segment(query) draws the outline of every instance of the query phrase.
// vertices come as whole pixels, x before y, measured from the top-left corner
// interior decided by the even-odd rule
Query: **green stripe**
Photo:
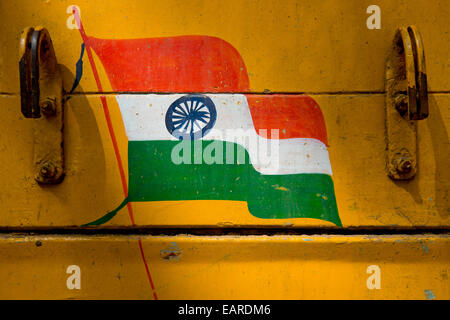
[[[256,171],[249,162],[248,154],[242,146],[228,142],[216,141],[209,142],[203,141],[203,146],[192,144],[187,148],[189,142],[169,141],[129,141],[128,147],[129,165],[129,202],[148,201],[181,200],[230,200],[247,201],[249,212],[256,217],[268,219],[297,218],[301,217],[323,219],[342,227],[337,209],[332,178],[327,174],[263,175]],[[221,156],[217,153],[218,159],[222,159],[222,164],[195,164],[195,160],[201,159],[201,152],[208,144],[221,145],[224,151],[233,148],[234,152],[234,163],[236,163],[239,153],[245,154],[245,164],[226,164],[226,152]],[[173,148],[183,146],[190,154],[185,157],[191,164],[174,164],[171,158]]]

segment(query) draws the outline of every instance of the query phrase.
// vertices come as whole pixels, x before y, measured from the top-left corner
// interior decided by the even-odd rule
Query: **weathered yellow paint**
[[[65,106],[65,142],[66,178],[60,186],[38,186],[33,177],[33,119],[23,119],[20,110],[18,59],[20,32],[26,27],[42,25],[49,30],[62,71],[65,91],[70,90],[75,78],[75,64],[79,57],[81,41],[79,31],[66,28],[68,5],[78,4],[87,34],[101,38],[136,38],[172,36],[189,34],[217,36],[231,43],[242,55],[249,73],[251,91],[306,92],[317,101],[324,113],[328,133],[330,157],[339,213],[344,227],[449,227],[450,148],[448,134],[450,123],[449,5],[443,0],[429,2],[414,0],[398,3],[386,0],[376,1],[381,10],[381,30],[368,30],[366,24],[368,3],[355,0],[298,1],[253,0],[141,1],[91,1],[20,0],[0,2],[0,127],[0,227],[57,227],[78,226],[97,218],[118,205],[124,197],[114,153],[91,68],[85,54],[83,79]],[[3,233],[0,237],[0,299],[87,299],[91,298],[152,299],[153,295],[139,250],[138,239],[142,239],[143,248],[159,299],[432,299],[450,299],[448,271],[450,247],[448,235],[312,236],[196,236],[52,235],[30,236]],[[394,182],[385,173],[384,63],[396,28],[416,24],[423,37],[427,65],[430,117],[418,123],[418,171],[414,180]],[[328,227],[331,223],[307,219],[268,220],[253,218],[241,202],[201,201],[132,204],[137,226],[221,227],[227,226]],[[126,138],[114,94],[99,60],[94,56],[110,109],[122,159],[127,169]],[[73,263],[81,267],[82,290],[68,290],[66,268]],[[371,264],[381,267],[381,290],[368,290],[366,270]],[[132,225],[124,208],[107,226],[123,227]],[[205,213],[213,206],[214,214]]]
[[[189,34],[217,36],[229,42],[241,53],[247,66],[252,90],[262,92],[265,88],[274,91],[318,92],[341,91],[384,91],[383,79],[385,58],[389,50],[395,30],[400,26],[415,24],[422,34],[425,46],[430,90],[435,91],[450,90],[448,57],[450,38],[448,23],[450,19],[450,10],[446,0],[432,1],[411,0],[398,3],[387,0],[380,0],[376,2],[381,9],[381,30],[369,30],[366,26],[368,2],[356,0],[301,1],[287,0],[282,3],[276,0],[230,1],[212,0],[180,1],[176,0],[140,1],[96,1],[94,6],[91,1],[19,0],[0,2],[2,36],[0,40],[0,92],[19,92],[17,65],[18,39],[25,26],[45,25],[52,36],[58,60],[64,67],[64,81],[66,89],[70,89],[73,82],[76,62],[79,56],[81,40],[78,30],[70,30],[65,26],[69,16],[66,12],[68,5],[77,4],[80,8],[83,22],[88,33],[101,38],[136,38],[170,36]],[[86,73],[78,91],[98,91],[90,69],[86,66]]]
[[[384,98],[382,94],[372,95],[312,95],[324,112],[329,138],[329,150],[338,207],[344,227],[353,226],[448,226],[450,221],[448,192],[450,180],[448,137],[447,133],[450,122],[450,96],[446,94],[430,94],[430,117],[418,123],[418,148],[419,170],[414,180],[394,182],[385,173]],[[0,103],[4,110],[2,122],[4,132],[0,137],[1,158],[5,159],[0,177],[3,183],[0,187],[0,212],[5,212],[0,217],[0,226],[67,226],[80,225],[94,220],[117,206],[124,198],[114,153],[98,95],[74,95],[66,105],[65,133],[66,177],[61,185],[41,187],[35,182],[32,174],[33,136],[31,129],[32,119],[23,119],[19,111],[20,103],[18,97],[1,98]],[[266,220],[252,217],[243,202],[203,201],[187,202],[133,203],[136,225],[207,226],[255,226],[259,225],[296,226],[333,226],[329,222],[307,219]],[[107,96],[125,170],[127,167],[127,142],[119,110],[114,95]],[[126,207],[107,225],[112,226],[127,226],[131,224]],[[213,205],[214,211],[206,210]]]
[[[186,3],[175,1],[132,2],[99,1],[93,6],[84,1],[77,1],[87,33],[104,38],[130,38],[196,34],[214,35],[229,41],[242,54],[250,75],[251,88],[256,91],[312,91],[311,95],[323,109],[328,133],[330,157],[339,213],[344,226],[448,226],[450,221],[448,192],[450,180],[448,133],[450,122],[448,65],[448,31],[435,36],[439,30],[446,30],[449,12],[443,1],[428,3],[409,1],[393,10],[389,0],[378,3],[382,10],[382,30],[367,30],[365,4],[353,1],[304,2],[288,0],[281,6],[272,1],[197,1]],[[79,56],[81,40],[78,30],[68,29],[66,8],[73,2],[41,1],[37,9],[35,2],[16,1],[0,3],[0,26],[4,31],[0,43],[0,108],[2,112],[0,143],[2,162],[0,196],[0,226],[76,226],[92,221],[116,207],[124,198],[115,157],[99,98],[89,62],[84,58],[84,73],[80,85],[65,106],[65,144],[66,178],[62,185],[41,187],[34,182],[32,174],[33,143],[32,120],[21,117],[18,90],[18,50],[20,33],[26,26],[43,25],[49,30],[62,71],[66,90],[70,89],[74,80],[75,64]],[[385,59],[390,49],[395,28],[407,22],[417,25],[424,39],[430,90],[445,90],[443,93],[430,94],[430,118],[418,123],[418,174],[413,181],[394,182],[385,175],[384,93],[376,93],[384,88],[383,77]],[[307,219],[265,220],[250,216],[244,202],[198,202],[133,203],[137,225],[204,226],[332,226],[329,222]],[[125,171],[127,167],[126,138],[114,94],[107,97]],[[131,222],[124,208],[108,226],[128,226]],[[99,60],[94,56],[105,92],[113,91]],[[368,94],[323,94],[319,92],[368,90]],[[210,206],[215,207],[214,214],[205,213]],[[172,210],[159,214],[168,205]],[[181,214],[185,209],[193,214]]]
[[[450,259],[448,247],[450,239],[445,235],[395,236],[221,236],[217,237],[187,236],[140,236],[158,299],[403,299],[426,299],[433,296],[437,299],[450,299],[448,275]],[[140,254],[137,236],[35,236],[3,235],[0,239],[0,299],[152,299],[153,295]],[[69,290],[66,285],[66,270],[69,265],[78,265],[81,270],[81,290]],[[371,264],[380,267],[380,289],[369,290],[366,283],[369,276],[366,271]]]

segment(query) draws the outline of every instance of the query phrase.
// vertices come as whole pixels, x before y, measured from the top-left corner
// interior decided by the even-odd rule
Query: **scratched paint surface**
[[[223,236],[219,237],[185,236],[141,236],[141,240],[159,299],[277,299],[450,299],[450,291],[448,275],[450,258],[448,247],[450,239],[445,235],[395,236],[303,236]],[[41,236],[25,237],[17,235],[2,235],[0,239],[0,255],[5,258],[0,260],[0,298],[45,299],[124,299],[151,299],[152,295],[141,260],[136,236]],[[81,271],[81,290],[70,290],[66,288],[67,266],[77,264]],[[368,290],[366,283],[369,276],[366,271],[369,265],[379,265],[381,289]]]

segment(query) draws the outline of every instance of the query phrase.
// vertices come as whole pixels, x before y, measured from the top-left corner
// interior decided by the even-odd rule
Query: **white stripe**
[[[256,134],[247,101],[245,95],[235,94],[208,94],[216,106],[217,118],[214,128],[201,140],[222,140],[230,142],[236,142],[247,148],[253,168],[262,174],[278,174],[317,173],[332,174],[328,153],[326,145],[319,140],[310,138],[274,139],[267,139]],[[178,140],[168,132],[165,123],[165,117],[170,104],[186,94],[173,94],[161,95],[157,94],[135,95],[128,95],[117,95],[117,99],[122,115],[127,136],[130,141],[171,140]],[[268,149],[274,152],[264,157],[267,153],[260,151]],[[248,139],[241,139],[246,135]]]

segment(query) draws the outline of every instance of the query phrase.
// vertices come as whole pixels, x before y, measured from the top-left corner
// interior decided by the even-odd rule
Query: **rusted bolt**
[[[55,176],[57,171],[57,169],[55,165],[51,162],[45,162],[43,166],[41,167],[40,172],[41,177],[49,179]]]
[[[412,169],[412,164],[413,166],[412,160],[408,157],[401,157],[394,160],[394,164],[395,168],[398,173],[405,174],[409,173]]]
[[[404,173],[408,173],[410,172],[412,168],[412,164],[411,160],[407,159],[402,159],[399,164],[399,166],[397,170]]]
[[[394,104],[396,109],[402,116],[406,114],[408,110],[408,97],[406,94],[400,93],[398,94],[396,94],[393,99],[394,100]]]
[[[56,114],[56,104],[54,100],[48,99],[43,102],[42,102],[40,106],[43,114],[47,116],[51,116]]]

